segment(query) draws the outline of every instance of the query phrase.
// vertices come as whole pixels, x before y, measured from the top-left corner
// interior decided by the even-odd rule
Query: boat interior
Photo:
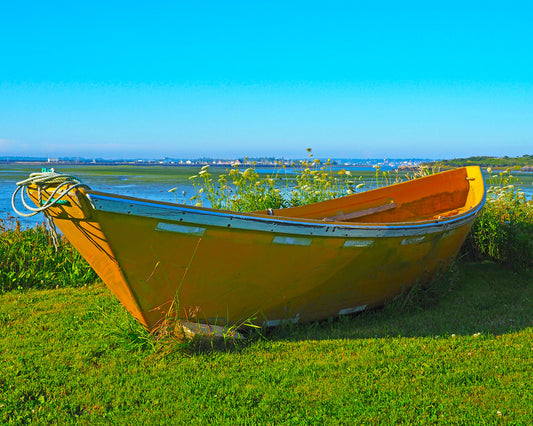
[[[356,194],[308,205],[290,208],[256,212],[262,214],[268,214],[282,217],[299,218],[305,218],[330,222],[371,223],[377,224],[384,223],[396,223],[432,221],[438,220],[467,213],[482,202],[484,195],[484,182],[479,167],[467,167],[449,171]]]

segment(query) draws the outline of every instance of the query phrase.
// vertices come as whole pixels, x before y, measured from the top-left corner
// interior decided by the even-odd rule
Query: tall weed
[[[488,167],[489,176],[487,183],[489,187],[485,206],[473,225],[472,229],[463,247],[463,253],[469,258],[476,261],[489,260],[510,266],[515,269],[528,268],[533,266],[533,200],[526,197],[524,193],[517,189],[518,179],[510,174],[510,170],[496,174]]]
[[[289,173],[285,165],[280,162],[274,173],[262,178],[254,168],[255,163],[245,161],[246,170],[242,171],[237,163],[228,169],[226,174],[220,175],[216,183],[208,170],[208,165],[204,166],[198,174],[190,177],[196,190],[196,194],[190,200],[198,206],[202,206],[205,198],[213,208],[243,212],[299,206],[351,194],[365,189],[366,184],[361,177],[355,179],[350,172],[343,169],[336,171],[332,170],[330,159],[323,163],[319,160],[313,158],[312,150],[308,148],[308,158],[298,163],[299,168],[295,169],[296,173]]]
[[[308,148],[308,159],[300,162],[301,168],[295,175],[294,180],[295,185],[290,189],[290,205],[297,206],[309,204],[343,196],[352,194],[364,188],[366,184],[361,178],[355,180],[350,171],[342,169],[335,172],[331,168],[331,159],[323,163],[317,159],[313,159],[312,151]]]
[[[283,197],[280,189],[276,187],[277,174],[273,175],[269,175],[265,178],[261,178],[255,169],[250,166],[243,171],[240,170],[238,165],[234,165],[227,173],[219,176],[217,182],[213,182],[213,177],[208,170],[208,166],[204,166],[198,174],[190,177],[197,192],[197,194],[190,199],[197,205],[201,206],[203,203],[203,197],[206,197],[212,207],[218,209],[238,211],[246,211],[261,210],[269,208],[280,208],[287,207],[287,202]]]

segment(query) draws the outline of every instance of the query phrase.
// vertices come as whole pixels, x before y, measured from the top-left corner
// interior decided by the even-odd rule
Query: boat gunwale
[[[224,217],[230,220],[234,218],[249,221],[257,221],[271,224],[304,226],[309,227],[336,228],[354,230],[370,229],[377,230],[406,229],[413,229],[428,228],[438,226],[447,226],[469,219],[477,214],[486,202],[486,189],[482,173],[480,173],[483,183],[483,195],[477,204],[462,213],[438,219],[427,219],[418,221],[402,222],[390,222],[385,224],[373,222],[365,223],[361,222],[335,221],[326,221],[318,219],[310,219],[277,215],[271,215],[253,212],[241,212],[215,209],[207,207],[191,206],[163,201],[152,200],[98,191],[84,190],[95,210],[106,210],[95,205],[92,199],[102,199],[122,203],[128,203],[181,213],[187,213],[196,215]],[[157,218],[163,220],[174,221],[174,219],[166,219],[158,214]],[[411,181],[401,183],[388,186],[389,187],[410,183]],[[371,190],[366,192],[378,191],[386,187]],[[356,194],[345,197],[352,197]],[[196,223],[192,221],[186,223]]]

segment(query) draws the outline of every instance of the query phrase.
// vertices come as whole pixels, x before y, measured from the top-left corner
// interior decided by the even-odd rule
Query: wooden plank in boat
[[[397,203],[393,201],[382,205],[367,209],[360,210],[345,214],[334,216],[329,217],[324,219],[326,221],[345,221],[385,211],[393,209],[397,207]]]

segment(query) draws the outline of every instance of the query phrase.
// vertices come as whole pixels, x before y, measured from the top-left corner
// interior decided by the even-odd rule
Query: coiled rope
[[[57,204],[63,204],[66,202],[62,198],[76,188],[83,185],[80,179],[72,175],[66,174],[58,173],[53,169],[44,169],[39,173],[34,173],[30,174],[29,178],[16,183],[17,187],[12,196],[11,201],[13,210],[19,215],[23,217],[31,217],[41,212],[44,212],[51,207]],[[26,201],[23,188],[26,188],[31,185],[37,185],[38,191],[38,207],[31,206]],[[50,217],[45,213],[45,222],[50,231],[55,249],[58,251],[59,245],[59,240],[55,226]],[[47,200],[43,204],[42,197],[42,190],[47,188],[52,185],[58,185],[55,189],[49,196]],[[16,196],[19,191],[22,203],[28,212],[22,212],[17,209],[16,204]],[[60,192],[67,185],[67,189]]]
[[[13,210],[19,215],[23,217],[30,217],[46,210],[56,204],[64,204],[61,201],[67,194],[76,188],[83,185],[80,179],[72,175],[59,173],[55,172],[53,168],[49,170],[44,169],[39,173],[34,173],[30,174],[29,178],[16,183],[17,187],[12,196],[11,202]],[[38,189],[38,197],[39,207],[33,207],[27,203],[22,189],[33,184],[37,185]],[[43,204],[41,191],[52,185],[57,185],[56,189],[51,193],[47,200]],[[24,206],[29,212],[22,212],[17,209],[15,201],[18,191],[21,196],[21,201]],[[69,186],[69,188],[60,192],[65,186]]]

